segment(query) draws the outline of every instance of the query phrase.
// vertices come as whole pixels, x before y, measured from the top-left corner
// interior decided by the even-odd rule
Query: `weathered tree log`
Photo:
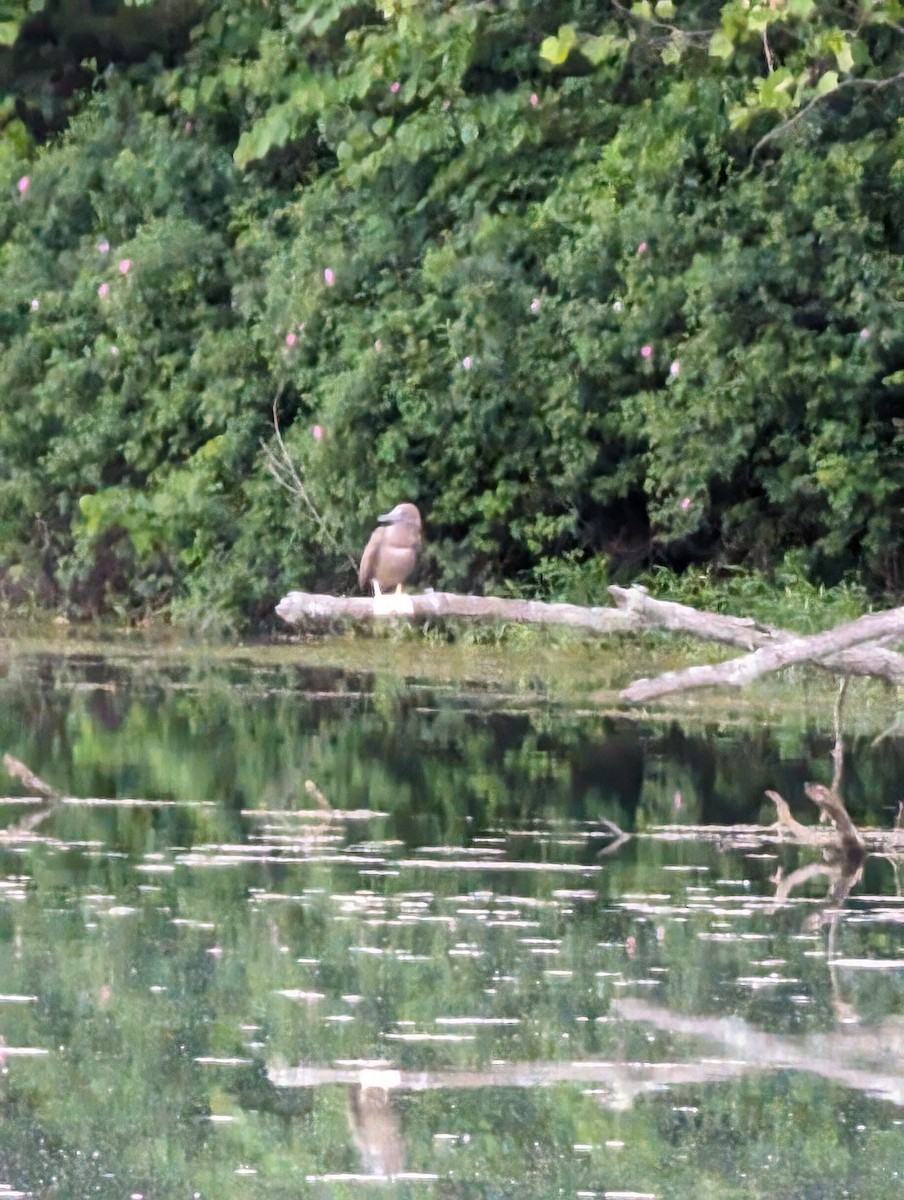
[[[674,602],[657,600],[649,596],[645,588],[636,585],[629,588],[611,586],[607,589],[618,607],[641,619],[645,628],[661,628],[671,631],[687,633],[700,638],[738,646],[750,651],[771,645],[788,643],[800,636],[779,628],[761,624],[750,618],[738,618],[694,609]],[[869,645],[847,650],[815,662],[811,665],[838,673],[877,677],[896,684],[904,684],[904,655],[877,645]]]
[[[630,703],[640,703],[678,692],[713,686],[743,687],[762,676],[802,662],[823,662],[855,645],[891,637],[904,638],[904,607],[873,613],[825,632],[810,636],[792,636],[778,643],[764,646],[752,653],[715,665],[696,666],[680,670],[667,672],[651,680],[643,679],[636,681],[620,693],[620,698]]]
[[[289,625],[322,624],[345,620],[361,622],[390,617],[403,617],[424,620],[432,618],[457,617],[482,620],[495,620],[567,626],[600,634],[631,632],[643,628],[642,620],[630,613],[611,607],[583,607],[579,605],[464,595],[436,592],[413,594],[387,594],[376,597],[341,597],[292,591],[276,605],[276,613]]]
[[[805,637],[746,618],[731,617],[652,598],[642,586],[608,588],[616,606],[612,608],[444,593],[390,594],[374,597],[343,597],[292,591],[279,602],[275,611],[289,626],[324,625],[345,621],[365,623],[390,617],[425,621],[438,618],[463,618],[564,626],[601,635],[632,633],[659,628],[747,649],[754,653],[716,665],[705,665],[667,673],[652,680],[637,680],[619,695],[630,704],[644,702],[676,692],[710,686],[741,687],[764,674],[801,662],[838,673],[877,677],[895,684],[904,684],[904,656],[875,643],[885,638],[904,637],[904,607],[874,614],[822,634]]]

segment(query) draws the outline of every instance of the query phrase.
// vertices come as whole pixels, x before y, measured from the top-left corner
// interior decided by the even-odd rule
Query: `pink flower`
[[[119,261],[118,268],[120,273],[124,275],[128,274],[132,266],[132,261],[126,258]]]
[[[865,328],[860,331],[859,336],[861,340],[868,340],[871,336],[871,331],[867,328]]]
[[[96,248],[99,253],[104,255],[108,253],[110,248],[109,242],[105,239],[101,239],[96,243]]]
[[[680,507],[683,511],[687,511],[691,508],[692,502],[690,497],[685,496],[680,503]]]
[[[335,285],[335,273],[330,267],[323,270],[323,278],[326,286],[331,287]]]
[[[461,361],[461,365],[464,370],[470,370],[473,364],[472,356],[465,356]]]
[[[30,303],[30,309],[34,312],[39,310],[40,306],[40,302],[37,298],[33,298]]]
[[[390,86],[389,90],[392,94],[396,94],[400,89],[400,81],[394,81]]]
[[[323,428],[318,424],[313,425],[311,430],[312,436],[316,441],[322,440],[324,433]]]
[[[531,313],[535,315],[539,313],[541,309],[541,302],[539,298],[535,298],[531,300],[530,309]]]
[[[376,339],[373,344],[374,351],[378,353],[382,351],[382,343],[381,339]]]
[[[27,175],[20,178],[17,183],[17,189],[20,194],[24,196],[30,188],[30,179]]]
[[[644,255],[648,249],[648,245],[646,241],[641,241],[637,248],[637,255],[640,256]]]
[[[109,293],[109,284],[105,282],[97,288],[97,293],[100,298],[106,298]]]
[[[535,93],[531,93],[529,98],[529,102],[532,107],[537,107],[539,104],[539,96]]]
[[[285,342],[286,346],[291,348],[295,345],[296,341],[296,334],[290,330],[285,336]]]
[[[652,346],[648,344],[641,347],[639,352],[642,358],[646,360],[650,359],[653,353]]]
[[[671,377],[676,378],[680,375],[681,367],[680,360],[676,359],[670,364],[669,373]]]

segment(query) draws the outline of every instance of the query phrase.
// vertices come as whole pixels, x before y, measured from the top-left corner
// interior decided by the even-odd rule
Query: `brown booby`
[[[401,587],[411,575],[416,565],[421,544],[421,518],[418,508],[412,503],[404,501],[376,519],[381,523],[370,536],[361,559],[358,576],[359,585],[363,591],[371,587],[376,596],[394,588],[401,592]]]

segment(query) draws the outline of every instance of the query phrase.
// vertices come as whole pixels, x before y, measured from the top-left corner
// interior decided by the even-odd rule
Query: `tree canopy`
[[[788,565],[823,583],[854,574],[874,589],[896,590],[904,572],[904,327],[901,316],[904,6],[894,0],[677,2],[383,0],[379,2],[47,0],[0,5],[4,188],[0,200],[0,574],[7,601],[63,604],[75,612],[160,610],[254,622],[290,587],[350,590],[353,559],[378,513],[402,498],[417,501],[428,521],[423,580],[435,586],[585,599],[648,563]],[[298,486],[292,495],[273,479],[274,407]]]

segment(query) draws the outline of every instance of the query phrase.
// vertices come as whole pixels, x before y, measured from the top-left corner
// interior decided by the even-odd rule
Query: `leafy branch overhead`
[[[709,30],[693,26],[699,4],[643,0],[628,7],[613,0],[612,7],[624,18],[622,33],[613,32],[610,21],[604,32],[580,32],[572,25],[564,25],[541,42],[540,55],[551,67],[562,67],[574,53],[595,66],[642,40],[656,52],[665,66],[677,66],[689,55],[704,53],[725,65],[727,75],[748,79],[743,97],[729,102],[728,114],[732,129],[744,128],[765,111],[781,115],[800,114],[841,86],[857,82],[873,86],[902,80],[902,74],[880,75],[872,47],[884,53],[883,32],[904,38],[904,6],[896,0],[868,0],[860,5],[818,4],[816,0],[733,0],[721,7],[720,22]],[[773,130],[773,135],[788,124],[787,120]]]

